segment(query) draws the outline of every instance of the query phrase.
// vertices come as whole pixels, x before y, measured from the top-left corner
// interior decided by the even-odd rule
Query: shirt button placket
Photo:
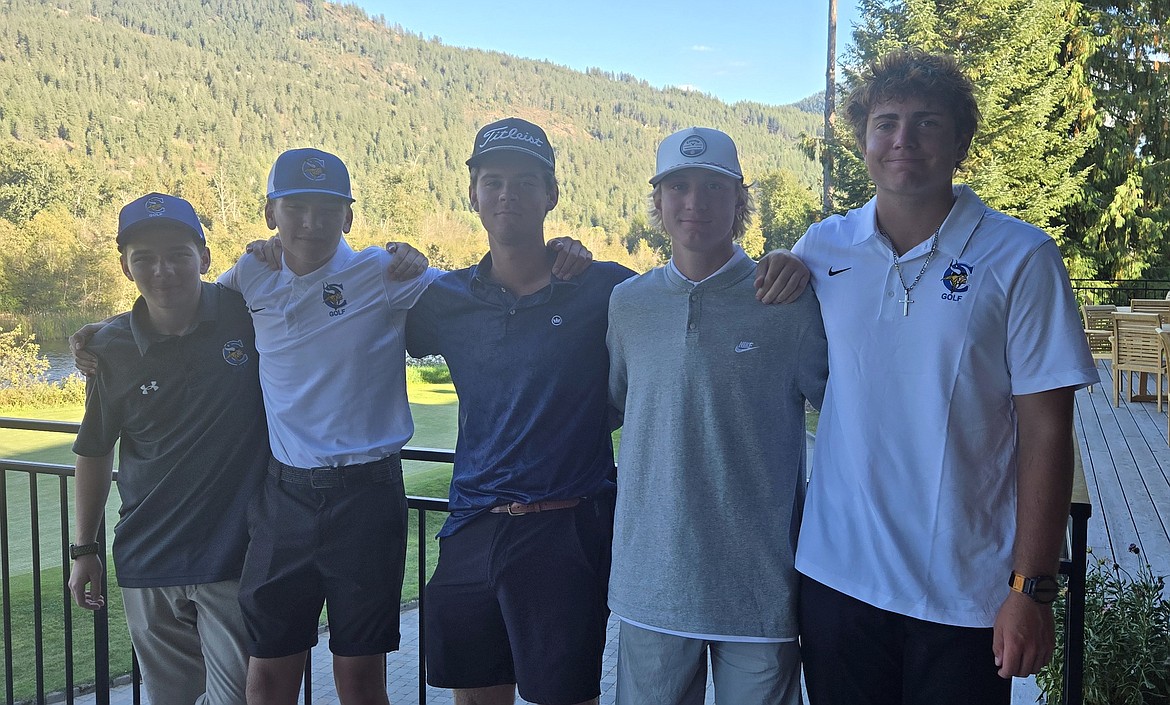
[[[688,298],[687,336],[697,335],[700,321],[701,307],[701,295],[692,291]]]

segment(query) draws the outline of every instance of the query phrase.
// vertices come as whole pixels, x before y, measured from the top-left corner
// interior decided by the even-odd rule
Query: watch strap
[[[101,543],[75,544],[71,543],[69,546],[69,554],[71,559],[75,560],[80,557],[86,555],[93,555],[98,554],[101,550]]]
[[[1054,576],[1046,575],[1031,577],[1024,576],[1012,571],[1009,578],[1008,584],[1012,591],[1018,592],[1041,604],[1050,604],[1056,600],[1060,591],[1059,584]]]

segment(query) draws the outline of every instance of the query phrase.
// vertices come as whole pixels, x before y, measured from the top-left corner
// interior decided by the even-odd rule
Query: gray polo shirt
[[[120,315],[96,334],[88,347],[98,358],[98,374],[88,381],[85,414],[73,449],[79,456],[104,456],[120,438],[117,488],[122,500],[112,551],[122,587],[152,587],[206,583],[239,578],[248,539],[245,509],[264,475],[268,456],[268,438],[258,376],[258,359],[251,320],[241,295],[215,284],[203,283],[197,328],[185,336],[158,336],[146,322],[145,302],[140,298],[131,312]]]

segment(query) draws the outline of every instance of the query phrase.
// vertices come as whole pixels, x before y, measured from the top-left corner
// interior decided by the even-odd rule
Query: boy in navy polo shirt
[[[444,355],[460,400],[459,434],[450,493],[451,515],[440,533],[439,563],[426,591],[426,637],[429,683],[455,689],[455,703],[493,705],[514,702],[516,687],[526,700],[544,705],[597,702],[607,611],[605,601],[612,527],[613,463],[606,384],[608,366],[605,345],[608,299],[614,286],[634,273],[614,263],[597,262],[571,282],[554,275],[552,254],[545,247],[543,223],[558,201],[553,151],[541,127],[512,117],[481,128],[469,164],[471,205],[487,231],[490,251],[477,266],[441,275],[424,293],[407,318],[407,348],[413,356]]]
[[[123,271],[141,293],[132,311],[112,318],[88,345],[100,373],[88,379],[85,414],[76,441],[76,543],[69,548],[74,564],[68,586],[78,606],[93,610],[104,607],[103,569],[97,537],[111,483],[114,443],[120,439],[118,487],[122,500],[113,546],[128,624],[151,702],[244,704],[247,635],[236,596],[247,543],[246,506],[264,475],[268,452],[252,324],[240,294],[200,280],[211,262],[203,231],[190,203],[171,196],[152,192],[121,210],[117,242]]]

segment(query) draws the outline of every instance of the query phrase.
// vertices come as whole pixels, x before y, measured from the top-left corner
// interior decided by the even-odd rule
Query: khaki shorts
[[[762,705],[801,705],[799,645],[796,641],[773,643],[752,643],[703,640],[672,635],[641,628],[623,621],[620,625],[616,705],[700,705],[704,703],[709,652],[716,699],[718,703],[747,703]]]

